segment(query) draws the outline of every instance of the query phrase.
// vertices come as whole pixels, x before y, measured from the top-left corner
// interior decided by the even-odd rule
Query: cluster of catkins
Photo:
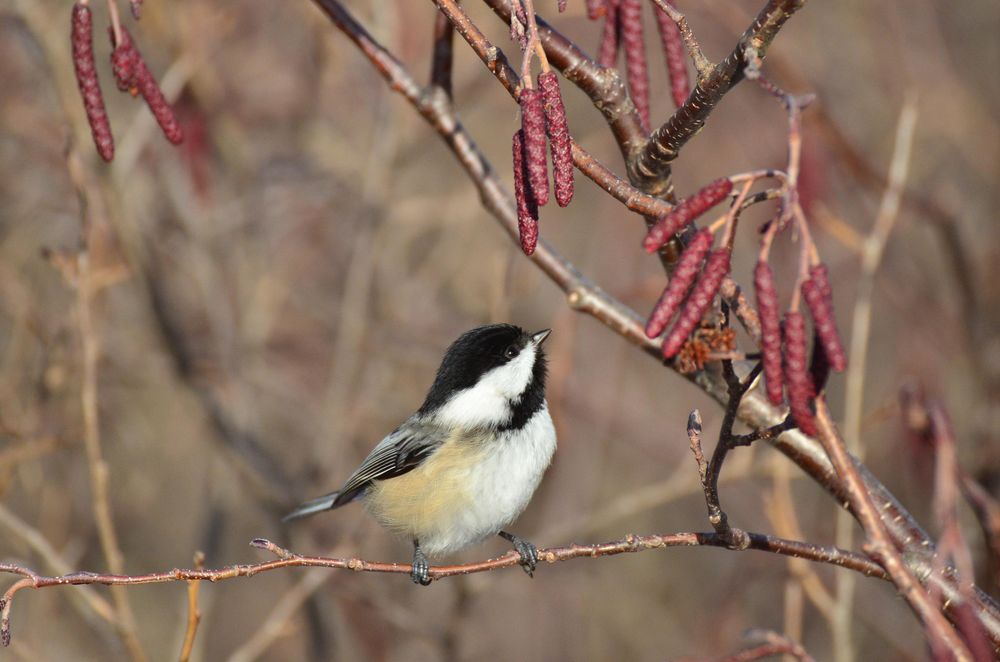
[[[564,105],[555,71],[547,71],[537,75],[538,87],[523,87],[518,98],[521,107],[522,127],[514,134],[512,142],[515,198],[516,198],[520,243],[525,254],[532,255],[537,245],[538,231],[538,208],[548,203],[549,193],[546,154],[546,142],[551,149],[555,198],[559,206],[565,207],[571,202],[574,190],[574,178],[571,143]]]
[[[605,18],[598,51],[598,63],[605,67],[614,67],[620,50],[624,52],[626,78],[630,94],[645,128],[650,127],[650,95],[649,74],[643,33],[641,0],[586,0],[588,18],[595,20]],[[656,18],[670,82],[671,96],[677,108],[684,104],[690,91],[685,49],[680,31],[674,21],[653,1],[653,11]],[[667,4],[673,6],[673,0],[667,0]]]
[[[812,362],[807,359],[807,338],[804,315],[795,307],[786,311],[782,321],[772,270],[766,259],[760,259],[754,268],[754,281],[761,332],[762,363],[767,397],[773,405],[780,405],[783,401],[783,390],[787,392],[791,415],[796,424],[805,434],[816,434],[816,425],[810,403],[824,387],[829,370],[840,372],[846,369],[847,359],[836,325],[827,267],[820,262],[811,266],[801,285],[801,294],[813,320],[814,337]]]
[[[846,355],[836,327],[827,267],[821,263],[814,264],[802,278],[801,293],[813,320],[815,339],[812,360],[808,359],[806,327],[803,314],[794,306],[786,312],[782,321],[772,270],[765,258],[756,264],[754,279],[761,334],[762,365],[767,398],[776,406],[782,404],[786,392],[792,419],[804,433],[812,435],[817,431],[811,402],[824,387],[829,370],[840,372],[846,368]],[[708,310],[730,268],[731,246],[712,250],[714,238],[710,229],[699,229],[692,234],[676,265],[673,275],[653,309],[646,326],[647,337],[656,338],[667,330],[676,314],[677,319],[662,342],[663,357],[670,360],[681,350]],[[660,249],[674,236],[730,194],[733,187],[731,180],[720,177],[681,202],[649,229],[644,241],[644,247],[650,254]]]
[[[701,229],[694,233],[676,264],[674,273],[653,309],[646,326],[646,335],[651,338],[659,337],[667,328],[679,310],[677,320],[664,338],[662,349],[664,358],[670,359],[676,355],[703,318],[730,269],[731,247],[726,246],[713,250],[714,237],[709,229]],[[734,184],[728,178],[719,178],[682,201],[649,229],[643,245],[647,252],[654,253],[666,244],[671,238],[729,195]]]
[[[71,33],[72,54],[76,77],[97,151],[104,160],[110,162],[114,155],[114,141],[98,78],[93,49],[93,31],[92,16],[89,5],[77,1],[72,10]],[[126,29],[121,27],[121,43],[116,43],[114,30],[108,27],[113,49],[111,57],[112,68],[118,89],[143,97],[166,137],[173,145],[183,141],[183,131],[167,101]],[[131,4],[134,16],[138,16],[140,2],[134,0]]]

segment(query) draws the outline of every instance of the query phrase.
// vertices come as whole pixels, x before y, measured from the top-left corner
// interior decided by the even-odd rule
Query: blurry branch
[[[937,659],[951,659],[948,652],[961,662],[972,661],[971,654],[926,591],[917,580],[913,572],[904,562],[900,552],[889,535],[871,496],[865,487],[859,471],[834,425],[824,399],[820,397],[816,399],[817,419],[819,427],[819,438],[837,471],[848,486],[848,496],[852,507],[866,535],[865,552],[888,572],[901,595],[921,619],[935,655],[943,655]]]
[[[864,387],[876,275],[898,215],[900,201],[907,177],[916,119],[916,109],[913,99],[908,99],[901,111],[898,122],[894,149],[889,168],[889,178],[873,228],[863,242],[861,266],[853,314],[849,355],[851,359],[846,376],[843,432],[849,451],[863,460],[864,448],[861,438],[861,427]],[[856,581],[838,576],[837,587],[837,607],[833,624],[834,649],[839,662],[849,662],[854,659],[851,637],[851,623],[853,616],[853,598]],[[841,510],[837,513],[835,539],[837,544],[849,548],[853,546],[853,524],[849,515]]]
[[[512,238],[517,239],[517,220],[514,201],[459,119],[449,99],[438,91],[421,87],[400,61],[387,51],[335,0],[313,0],[359,49],[393,90],[403,96],[446,142],[479,191],[484,207],[493,214]],[[660,362],[659,344],[645,337],[643,321],[637,314],[592,283],[545,241],[540,239],[536,253],[530,258],[566,295],[569,308],[592,316]],[[933,541],[887,489],[861,465],[856,467],[871,502],[875,502],[890,538],[907,551],[906,562],[915,570],[927,570],[933,555]],[[856,516],[857,485],[844,480],[837,472],[820,444],[797,431],[789,431],[769,441],[841,503],[849,503]],[[517,76],[502,53],[490,44],[456,3],[451,0],[434,1],[495,76],[513,96],[517,87]],[[755,430],[766,430],[783,422],[783,416],[758,392],[750,391],[740,400],[737,417]],[[723,405],[729,402],[729,387],[718,371],[702,370],[686,377]],[[988,596],[976,590],[976,609],[995,647],[1000,641],[1000,610]],[[947,601],[958,594],[951,577],[929,578],[942,584],[942,599]],[[584,153],[574,148],[574,162],[585,174],[594,168],[577,158]],[[539,33],[548,54],[547,29],[543,21],[539,21]],[[550,56],[550,62],[557,67],[561,66],[558,58]],[[573,76],[583,69],[573,69]]]
[[[139,261],[152,315],[166,350],[172,360],[178,378],[189,387],[203,409],[218,440],[262,504],[275,513],[284,513],[298,498],[298,487],[258,437],[233,420],[211,385],[204,383],[197,373],[196,361],[180,319],[177,306],[170,302],[161,269],[156,263],[154,256],[147,256]]]
[[[52,436],[43,436],[29,439],[15,444],[5,444],[0,453],[0,472],[4,471],[9,468],[52,452],[65,442],[56,437]]]
[[[453,41],[454,28],[447,17],[442,14],[438,13],[435,19],[430,85],[441,89],[450,99],[452,96]]]
[[[958,219],[932,198],[912,190],[905,190],[902,195],[901,203],[903,207],[925,219],[937,233],[942,250],[950,266],[962,304],[963,318],[969,322],[965,327],[970,337],[970,349],[975,355],[980,352],[975,323],[981,319],[975,282],[975,267],[961,238]],[[842,163],[857,181],[871,189],[885,191],[890,185],[888,178],[867,159],[825,109],[820,108],[813,120],[819,125],[822,137],[834,150]],[[981,373],[986,364],[982,361],[973,361],[973,369]]]
[[[109,494],[109,468],[103,457],[101,445],[98,405],[98,365],[100,353],[99,340],[93,317],[93,302],[101,287],[101,278],[94,278],[96,266],[92,260],[96,255],[92,239],[101,236],[100,221],[92,222],[88,206],[81,204],[81,246],[74,256],[58,256],[53,263],[60,268],[66,281],[76,292],[76,314],[82,354],[81,399],[84,444],[89,468],[91,488],[91,505],[102,550],[110,573],[119,574],[123,572],[123,559],[114,522]],[[146,659],[139,640],[135,618],[127,593],[116,587],[112,592],[119,625],[118,631],[131,658],[138,661]],[[80,175],[71,147],[67,156],[70,175],[79,198],[86,200],[86,186]]]
[[[5,539],[22,541],[33,552],[38,555],[53,574],[60,575],[70,574],[72,570],[70,565],[45,537],[41,532],[0,504],[0,527],[6,531]],[[81,599],[73,601],[85,618],[90,617],[92,612],[117,629],[121,627],[115,611],[111,604],[95,590],[91,587],[83,587],[76,595]]]
[[[776,532],[780,537],[804,538],[796,516],[794,503],[790,487],[789,465],[779,458],[773,468],[773,492],[765,497],[765,512]],[[835,603],[833,596],[823,583],[811,565],[801,559],[789,559],[788,565],[793,580],[798,581],[805,595],[817,610],[828,622],[832,623]]]
[[[265,539],[254,539],[251,546],[273,553],[278,559],[252,564],[239,564],[216,569],[179,569],[135,575],[77,572],[55,576],[41,575],[26,567],[13,563],[0,563],[0,572],[22,575],[22,579],[11,585],[0,600],[0,637],[6,646],[10,638],[10,613],[16,593],[25,588],[37,589],[56,586],[103,585],[120,587],[186,581],[222,581],[290,567],[317,567],[346,570],[410,575],[410,564],[376,562],[353,558],[335,558],[298,555]],[[554,563],[582,557],[593,558],[658,549],[701,546],[729,548],[728,540],[716,533],[685,533],[659,535],[628,535],[623,540],[587,545],[574,544],[538,550],[540,562]],[[747,533],[749,542],[746,548],[825,563],[882,579],[888,578],[882,568],[864,555],[832,547],[778,538],[762,534]],[[432,580],[520,566],[520,555],[512,551],[500,557],[473,563],[432,567],[429,572]]]
[[[799,644],[790,638],[770,630],[752,630],[746,633],[745,638],[751,641],[756,641],[760,643],[732,654],[708,660],[697,660],[697,662],[748,662],[778,655],[785,655],[801,662],[814,662],[814,658]],[[696,658],[682,658],[673,662],[696,662]]]
[[[963,495],[975,514],[982,530],[987,547],[990,568],[994,591],[1000,588],[1000,502],[970,475],[960,468],[960,488]]]
[[[250,662],[260,657],[276,639],[288,632],[288,624],[298,611],[331,576],[324,568],[311,568],[277,600],[259,628],[229,656],[227,662]]]
[[[956,625],[975,660],[985,662],[994,659],[987,640],[981,626],[971,613],[972,593],[975,578],[971,553],[960,526],[958,507],[959,501],[957,451],[957,446],[949,417],[940,403],[934,402],[929,407],[930,426],[935,454],[935,473],[933,507],[934,516],[939,533],[938,554],[933,572],[942,573],[949,563],[954,563],[959,573],[958,581],[961,598],[955,606],[956,611],[964,616],[956,619]]]
[[[198,597],[200,585],[200,580],[188,580],[187,596],[188,616],[184,640],[179,658],[179,662],[189,662],[194,645],[195,638],[201,618],[201,614],[198,607]],[[194,565],[196,569],[202,569],[204,564],[204,556],[203,552],[197,552],[194,557]]]

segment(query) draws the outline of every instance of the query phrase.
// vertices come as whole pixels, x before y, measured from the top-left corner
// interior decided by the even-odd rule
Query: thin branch
[[[851,505],[859,520],[867,538],[865,549],[868,555],[879,563],[888,572],[901,595],[921,619],[933,650],[938,651],[949,650],[959,662],[971,661],[971,654],[907,565],[890,537],[869,493],[866,488],[854,460],[849,454],[832,421],[825,402],[822,397],[816,399],[817,419],[819,430],[819,439],[839,474],[847,485]]]
[[[685,47],[699,76],[704,76],[709,74],[713,66],[702,50],[689,25],[684,15],[664,0],[654,0],[654,2],[676,25],[682,38]]]
[[[871,324],[875,278],[892,229],[898,216],[900,198],[905,185],[916,118],[916,110],[912,100],[904,105],[898,120],[895,147],[891,161],[889,181],[872,231],[864,241],[860,273],[853,315],[849,355],[851,358],[846,377],[843,433],[849,450],[860,458],[864,458],[864,449],[861,439],[861,426],[865,375],[867,367],[868,342]],[[837,581],[837,607],[833,624],[833,635],[838,662],[850,662],[854,659],[851,629],[856,582],[840,576]],[[854,529],[849,514],[839,511],[836,520],[835,539],[837,544],[849,548],[853,546]]]
[[[377,562],[354,558],[337,558],[297,555],[265,539],[254,539],[250,545],[274,553],[278,559],[252,564],[240,564],[214,569],[180,569],[136,575],[128,575],[80,572],[57,576],[44,576],[18,564],[0,563],[0,571],[23,576],[7,590],[0,601],[0,634],[7,643],[10,635],[10,612],[16,592],[26,588],[36,589],[56,586],[85,585],[131,586],[186,581],[203,581],[216,582],[245,577],[288,567],[318,567],[368,572],[410,575],[411,564]],[[621,540],[588,545],[575,544],[538,550],[539,560],[550,564],[578,558],[593,558],[658,549],[701,546],[728,547],[728,542],[717,533],[675,533],[662,535],[628,535]],[[856,571],[868,576],[886,579],[887,575],[878,565],[863,555],[836,548],[777,538],[762,534],[748,534],[749,543],[747,548],[829,564]],[[466,564],[431,567],[428,574],[434,580],[519,566],[521,561],[517,552],[512,551],[500,557]]]
[[[723,465],[730,450],[740,445],[749,445],[753,441],[761,438],[761,435],[740,437],[733,434],[733,425],[735,424],[740,403],[747,391],[759,375],[762,367],[761,363],[757,362],[745,379],[741,380],[736,376],[731,360],[722,360],[723,376],[728,384],[728,399],[717,443],[710,461],[705,466],[703,460],[699,460],[699,468],[709,515],[709,520],[716,532],[728,540],[733,549],[745,549],[748,542],[746,532],[731,526],[728,521],[728,517],[721,505],[718,486]],[[779,431],[786,429],[786,423],[777,426]],[[701,454],[696,452],[696,458]]]
[[[179,658],[179,662],[189,662],[193,648],[196,634],[201,618],[201,614],[198,607],[198,597],[200,585],[200,580],[189,580],[187,594],[188,617],[184,640]],[[204,553],[196,552],[194,559],[195,569],[203,569],[204,563]]]
[[[64,575],[72,572],[72,568],[39,530],[18,517],[2,504],[0,504],[0,524],[6,531],[5,538],[22,542],[41,559],[50,572]],[[90,610],[115,628],[120,628],[120,624],[113,606],[101,595],[90,587],[84,587],[77,593],[80,600],[72,602],[79,607],[81,613],[85,618],[92,617]]]
[[[96,292],[91,276],[90,258],[87,248],[92,227],[85,213],[82,217],[82,249],[77,256],[75,287],[77,295],[77,320],[82,352],[81,399],[84,444],[86,452],[91,484],[91,506],[101,546],[109,571],[115,575],[123,572],[123,559],[113,518],[108,490],[109,468],[102,455],[98,408],[98,365],[100,350],[93,317],[93,298]],[[138,638],[135,616],[126,592],[114,588],[112,595],[120,626],[118,631],[131,658],[138,661],[146,659]]]

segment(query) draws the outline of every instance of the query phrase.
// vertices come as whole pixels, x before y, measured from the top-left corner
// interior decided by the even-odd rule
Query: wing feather
[[[348,480],[338,494],[331,507],[336,507],[352,501],[374,480],[383,480],[405,474],[418,466],[443,444],[447,437],[447,431],[435,426],[417,423],[411,420],[380,441]]]

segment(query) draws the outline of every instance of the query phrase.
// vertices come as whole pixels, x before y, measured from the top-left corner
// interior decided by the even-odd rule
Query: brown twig
[[[722,360],[723,374],[728,385],[728,402],[726,406],[717,443],[710,461],[705,462],[700,443],[700,415],[695,409],[688,418],[688,433],[690,444],[698,465],[710,523],[718,534],[727,540],[732,549],[745,549],[747,544],[746,532],[731,526],[721,504],[718,487],[723,465],[729,452],[737,447],[749,445],[755,441],[774,438],[793,426],[789,419],[769,428],[744,435],[734,435],[733,429],[741,402],[747,391],[759,375],[761,368],[759,361],[742,381],[736,374],[731,360]]]
[[[863,413],[864,385],[867,364],[868,340],[871,327],[875,278],[892,229],[898,216],[899,199],[905,185],[917,111],[911,101],[901,110],[896,133],[896,143],[891,161],[889,181],[873,229],[864,241],[858,289],[854,306],[849,354],[851,358],[846,377],[843,431],[849,450],[860,458],[864,458],[864,448],[861,441],[861,425]],[[853,615],[853,599],[856,582],[838,576],[837,583],[838,599],[833,634],[837,649],[846,652],[842,659],[850,659],[848,652],[852,650],[850,626]],[[837,544],[852,548],[854,531],[850,516],[842,512],[837,515],[835,537]]]
[[[82,225],[83,249],[78,255],[75,287],[77,294],[77,320],[82,352],[81,399],[84,443],[90,476],[92,510],[102,549],[109,571],[119,575],[123,570],[123,559],[113,518],[108,490],[109,468],[102,455],[98,408],[98,381],[99,341],[94,324],[92,304],[95,291],[91,283],[89,256],[86,248],[92,226],[84,215]],[[116,588],[112,593],[120,625],[119,631],[132,660],[144,660],[145,656],[138,638],[135,618],[127,593]]]
[[[201,614],[198,607],[198,597],[200,585],[200,580],[188,580],[187,594],[188,616],[184,640],[179,658],[179,662],[188,662],[191,656],[197,631],[201,618]],[[204,567],[204,554],[199,551],[194,555],[194,568],[201,571]]]
[[[24,577],[8,588],[0,602],[0,632],[9,640],[10,612],[16,593],[23,589],[75,585],[131,586],[186,581],[208,581],[213,583],[243,577],[251,577],[261,573],[289,567],[317,567],[379,573],[410,574],[411,564],[377,562],[354,558],[338,558],[298,555],[265,539],[254,539],[251,546],[273,553],[278,559],[252,564],[238,564],[215,569],[179,569],[135,575],[126,575],[107,573],[79,572],[58,576],[44,576],[18,564],[0,563],[0,571]],[[627,535],[622,540],[586,545],[575,544],[538,550],[539,559],[549,564],[579,558],[593,558],[658,549],[699,546],[728,547],[728,543],[717,533],[675,533],[660,535]],[[780,555],[804,558],[856,571],[871,577],[886,578],[884,571],[876,564],[862,555],[834,548],[777,538],[762,534],[748,534],[748,548]],[[513,551],[500,557],[467,564],[430,567],[429,574],[433,580],[520,566],[520,556]]]
[[[855,464],[830,417],[829,411],[823,398],[816,398],[816,418],[818,425],[819,439],[846,486],[851,505],[866,535],[865,552],[888,572],[901,595],[923,622],[926,634],[935,651],[951,651],[957,661],[972,661],[970,653],[916,578],[912,570],[904,563],[901,555],[891,539]]]

